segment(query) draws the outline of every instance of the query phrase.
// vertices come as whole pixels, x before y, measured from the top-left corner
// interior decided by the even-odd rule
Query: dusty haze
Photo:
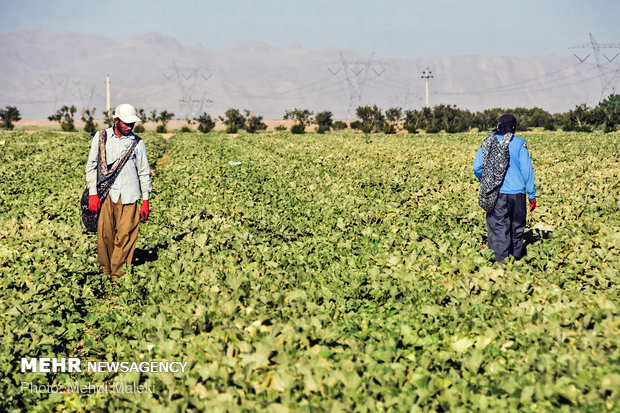
[[[287,109],[302,108],[314,111],[331,110],[338,119],[354,118],[354,108],[360,105],[375,104],[382,108],[420,109],[425,103],[425,85],[421,75],[426,66],[431,69],[430,104],[452,104],[475,111],[493,107],[540,107],[552,112],[564,112],[583,102],[593,107],[612,90],[603,90],[604,83],[618,84],[619,64],[609,64],[598,68],[593,64],[581,63],[573,56],[516,57],[498,56],[459,56],[442,58],[392,59],[375,59],[337,48],[307,49],[297,46],[278,48],[262,42],[236,43],[221,51],[210,50],[200,45],[183,46],[173,38],[159,34],[140,35],[120,42],[102,36],[32,29],[14,31],[0,35],[0,107],[16,105],[25,119],[44,119],[65,103],[80,108],[96,107],[99,119],[105,106],[105,76],[111,76],[111,105],[128,102],[149,112],[154,109],[173,111],[179,120],[206,112],[214,116],[222,115],[227,108],[248,109],[268,119],[281,119]],[[606,81],[601,84],[601,72]]]

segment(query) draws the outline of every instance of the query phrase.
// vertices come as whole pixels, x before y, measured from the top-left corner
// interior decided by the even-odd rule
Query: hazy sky
[[[158,32],[172,36],[185,45],[200,43],[211,50],[221,50],[235,41],[260,40],[282,48],[295,43],[307,48],[333,46],[352,50],[365,54],[375,51],[375,56],[412,58],[427,56],[448,56],[472,54],[522,56],[564,55],[574,53],[567,47],[587,42],[590,31],[600,43],[620,43],[620,0],[375,0],[173,0],[0,0],[0,33],[22,28],[45,28],[50,30],[102,34],[117,40],[123,40],[135,34]]]

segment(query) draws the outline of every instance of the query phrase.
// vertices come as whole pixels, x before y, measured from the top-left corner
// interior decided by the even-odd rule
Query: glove
[[[147,221],[150,210],[149,209],[149,205],[148,200],[144,200],[142,203],[140,211],[140,220],[141,222],[145,222]]]
[[[536,208],[537,202],[535,198],[530,200],[529,201],[530,207],[529,211],[531,212]]]
[[[100,207],[100,201],[98,195],[90,195],[89,198],[89,211],[93,213],[97,213]]]

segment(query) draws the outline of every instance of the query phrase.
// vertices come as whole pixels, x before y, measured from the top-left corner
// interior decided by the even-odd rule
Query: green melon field
[[[90,140],[88,133],[0,132],[0,403],[1,411],[378,411],[620,411],[620,241],[619,134],[524,133],[534,163],[539,207],[528,217],[526,258],[501,265],[490,261],[483,210],[477,206],[478,184],[472,172],[473,158],[485,134],[364,136],[352,133],[304,134],[177,134],[167,141],[152,132],[144,135],[154,175],[150,222],[142,225],[133,266],[115,287],[98,272],[95,235],[83,231],[78,202],[85,185],[84,171]],[[22,357],[78,357],[82,360],[188,362],[184,373],[20,373]],[[154,391],[139,393],[66,391],[68,384],[76,381],[95,384],[140,383]],[[63,390],[54,392],[23,390],[24,382]]]

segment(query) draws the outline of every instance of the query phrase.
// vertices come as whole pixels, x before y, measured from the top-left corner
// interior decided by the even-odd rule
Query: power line
[[[487,90],[467,92],[439,92],[436,94],[447,95],[479,95],[483,94],[500,96],[505,95],[518,94],[530,92],[539,92],[557,89],[581,83],[598,78],[598,74],[588,77],[582,77],[571,82],[569,77],[582,76],[581,72],[568,77],[569,81],[566,79],[557,79],[546,83],[551,86],[545,86],[545,84],[539,85],[532,85],[526,88],[519,88],[515,87],[504,89],[500,89],[496,91],[489,91]],[[551,84],[562,81],[563,83],[553,85]]]
[[[349,88],[349,99],[346,116],[348,119],[355,100],[361,103],[362,99],[362,91],[366,84],[370,80],[369,76],[371,71],[378,77],[382,75],[386,71],[385,64],[378,61],[372,60],[373,52],[367,60],[363,61],[355,61],[351,62],[346,60],[341,52],[339,52],[342,70]],[[341,70],[334,71],[328,67],[328,71],[335,77]]]
[[[213,102],[207,98],[207,92],[205,83],[213,76],[200,66],[185,68],[178,67],[174,61],[173,66],[174,73],[162,73],[163,77],[168,81],[174,78],[180,94],[179,101],[179,109],[178,118],[193,118],[202,112],[205,105]]]
[[[617,58],[620,53],[616,53],[611,59],[600,50],[604,48],[615,49],[620,49],[620,43],[598,43],[595,39],[592,33],[588,33],[590,42],[570,47],[568,49],[580,49],[584,48],[591,49],[591,52],[584,58],[579,57],[577,54],[573,54],[581,63],[585,62],[593,53],[595,59],[596,65],[599,71],[601,82],[601,101],[607,94],[608,89],[611,94],[615,93],[615,86],[613,85],[613,81],[619,70],[614,71],[611,77],[607,78],[606,74],[604,74],[602,66],[613,62]],[[601,63],[600,55],[602,54],[606,59],[607,63]]]

